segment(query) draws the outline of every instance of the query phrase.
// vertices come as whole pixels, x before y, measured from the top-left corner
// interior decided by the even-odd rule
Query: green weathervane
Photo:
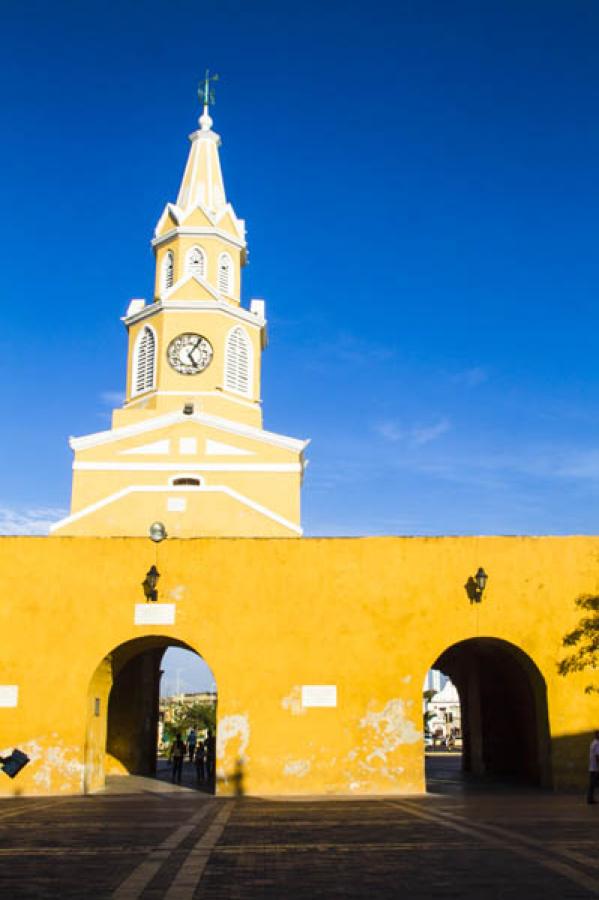
[[[206,70],[204,81],[198,88],[198,95],[200,100],[204,107],[208,107],[211,105],[215,105],[215,93],[213,85],[219,78],[218,74],[210,75],[208,70]]]

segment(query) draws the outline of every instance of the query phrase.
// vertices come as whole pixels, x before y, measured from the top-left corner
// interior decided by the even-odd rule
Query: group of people
[[[169,758],[172,764],[172,782],[181,783],[183,763],[188,754],[189,762],[195,763],[197,785],[213,780],[215,768],[215,738],[212,730],[208,728],[205,740],[198,740],[197,731],[193,727],[189,732],[186,743],[178,732],[171,746]]]

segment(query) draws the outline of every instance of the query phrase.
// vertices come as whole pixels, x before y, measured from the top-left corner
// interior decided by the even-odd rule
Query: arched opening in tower
[[[145,776],[210,793],[214,793],[216,777],[216,725],[217,697],[216,686],[211,670],[200,654],[183,642],[160,636],[132,639],[118,646],[101,661],[91,680],[88,698],[84,782],[85,792],[103,789],[107,779],[117,782],[117,777],[128,775]]]
[[[437,675],[428,674],[424,684],[425,759],[427,790],[437,792],[474,788],[495,783],[547,787],[551,786],[550,741],[546,685],[542,674],[529,656],[512,643],[493,638],[474,638],[457,643],[446,649],[433,664],[432,669]]]

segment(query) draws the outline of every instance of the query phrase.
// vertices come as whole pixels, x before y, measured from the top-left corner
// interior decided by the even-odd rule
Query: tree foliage
[[[191,704],[177,703],[172,710],[172,719],[169,725],[169,732],[180,732],[182,735],[192,728],[204,730],[203,729],[210,728],[214,733],[216,722],[216,710],[214,705],[197,703]]]
[[[578,608],[583,611],[583,615],[578,624],[573,630],[565,635],[562,642],[564,647],[572,648],[572,652],[558,663],[558,673],[564,676],[571,673],[589,670],[596,671],[599,666],[599,595],[585,595],[576,599],[575,603]],[[585,688],[585,693],[599,692],[599,683],[590,683]]]

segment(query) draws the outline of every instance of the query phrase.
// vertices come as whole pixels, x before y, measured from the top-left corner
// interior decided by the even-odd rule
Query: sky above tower
[[[585,2],[470,2],[278,3],[119,2],[33,2],[3,8],[3,137],[0,143],[0,195],[4,198],[2,371],[3,461],[0,477],[0,533],[39,533],[68,511],[72,461],[66,438],[108,428],[111,408],[123,400],[127,335],[119,320],[132,297],[151,297],[154,266],[149,242],[164,203],[175,200],[200,108],[196,92],[205,68],[220,72],[213,125],[223,139],[221,159],[228,197],[248,227],[249,263],[244,272],[243,299],[266,298],[270,339],[262,372],[265,428],[312,441],[303,494],[303,523],[306,535],[598,533],[596,502],[599,490],[598,333],[599,117],[599,6]]]

